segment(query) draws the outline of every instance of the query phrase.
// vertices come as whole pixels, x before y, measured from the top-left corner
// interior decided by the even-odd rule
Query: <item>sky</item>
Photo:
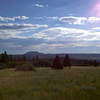
[[[6,51],[10,54],[24,54],[25,52],[32,51],[36,51],[46,53],[100,53],[100,0],[0,0],[0,53]]]

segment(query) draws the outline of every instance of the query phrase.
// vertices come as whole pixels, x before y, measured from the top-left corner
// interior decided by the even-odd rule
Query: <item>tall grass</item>
[[[36,72],[16,72],[15,69],[8,69],[0,70],[0,100],[100,100],[100,68],[86,67],[85,68],[81,67],[74,67],[70,69],[66,68],[63,70],[53,70],[49,68],[38,68]]]

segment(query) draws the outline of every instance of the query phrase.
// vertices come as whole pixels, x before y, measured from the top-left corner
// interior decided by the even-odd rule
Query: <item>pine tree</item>
[[[1,56],[2,62],[4,63],[8,63],[9,61],[9,60],[6,50]]]
[[[1,62],[6,64],[7,63],[9,62],[9,58],[6,51],[5,52],[1,54]]]
[[[53,62],[53,66],[51,66],[55,69],[63,69],[63,65],[61,63],[59,56],[56,56]]]
[[[4,53],[2,53],[1,56],[1,62],[4,63]]]
[[[64,66],[67,67],[71,67],[71,63],[69,55],[67,54],[64,59]]]
[[[95,59],[94,61],[94,66],[97,67],[98,65],[97,61]]]

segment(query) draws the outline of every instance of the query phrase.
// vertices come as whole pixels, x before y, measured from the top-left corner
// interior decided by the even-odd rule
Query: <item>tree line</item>
[[[22,63],[28,62],[32,62],[33,65],[37,67],[51,67],[53,69],[63,69],[64,67],[68,67],[70,69],[72,65],[70,57],[67,53],[64,58],[63,57],[63,61],[59,56],[60,55],[56,55],[54,59],[40,59],[39,56],[33,57],[34,58],[30,60],[29,61],[25,55],[23,55],[20,59],[18,56],[17,60],[14,59],[12,55],[9,55],[9,57],[6,51],[5,52],[1,54],[0,58],[0,62],[3,63],[8,64],[10,68],[11,67],[15,67],[16,66],[15,63],[16,61],[19,62],[24,62]],[[92,65],[96,67],[98,66],[98,62],[95,60],[93,61],[91,62],[93,63],[89,62],[87,63],[92,63],[89,65]],[[11,63],[12,62],[14,63]]]

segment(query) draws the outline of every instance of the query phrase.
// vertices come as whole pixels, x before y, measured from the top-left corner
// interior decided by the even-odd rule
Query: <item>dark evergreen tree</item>
[[[1,61],[4,63],[8,63],[9,62],[9,58],[6,51],[5,52],[1,54]]]
[[[56,56],[53,62],[53,66],[51,66],[55,69],[63,69],[63,65],[61,63],[59,56]]]
[[[98,65],[97,61],[95,59],[94,61],[94,66],[97,67]]]
[[[64,66],[67,67],[71,67],[71,63],[69,55],[67,54],[64,59]]]
[[[2,53],[1,56],[1,62],[4,63],[4,53]]]

